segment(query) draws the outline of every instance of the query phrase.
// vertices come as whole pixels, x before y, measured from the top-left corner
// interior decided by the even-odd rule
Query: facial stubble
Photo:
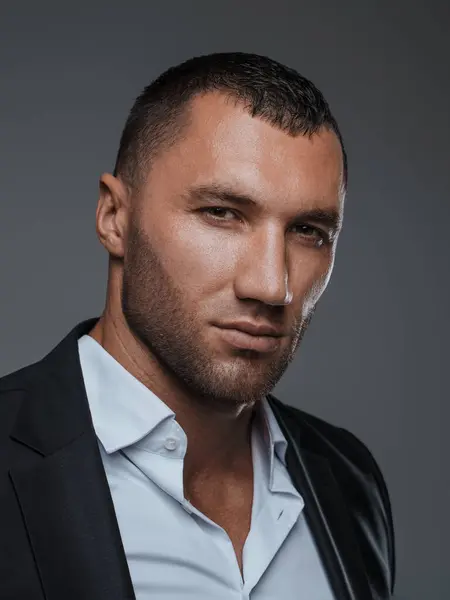
[[[139,339],[169,378],[195,402],[217,410],[225,410],[252,405],[273,390],[290,363],[314,313],[314,308],[294,326],[289,345],[285,345],[282,350],[273,355],[261,357],[258,353],[230,349],[229,356],[220,355],[218,350],[207,343],[202,328],[208,328],[208,323],[200,322],[199,316],[186,302],[189,298],[189,290],[182,290],[165,268],[158,252],[145,232],[133,221],[130,225],[126,255],[124,261],[123,281],[121,299],[123,315],[133,335]],[[218,314],[210,316],[219,322],[223,316]],[[243,315],[235,314],[236,320]],[[196,306],[193,299],[191,306]]]

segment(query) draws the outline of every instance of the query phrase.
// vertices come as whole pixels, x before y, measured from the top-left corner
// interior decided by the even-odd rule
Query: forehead
[[[303,199],[314,204],[321,201],[338,204],[340,200],[340,191],[342,172],[342,153],[339,141],[334,133],[324,129],[311,136],[300,135],[293,137],[260,118],[251,116],[243,105],[222,94],[210,93],[193,99],[190,106],[187,124],[180,139],[156,161],[159,165],[154,171],[162,170],[167,185],[186,187],[210,183],[223,183],[230,186],[237,186],[240,191],[262,198],[269,198],[283,202],[292,198]]]

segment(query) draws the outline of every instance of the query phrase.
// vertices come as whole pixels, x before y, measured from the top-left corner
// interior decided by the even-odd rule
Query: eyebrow
[[[191,188],[188,194],[189,200],[194,201],[213,202],[217,201],[242,207],[243,206],[261,210],[261,204],[255,199],[247,194],[240,193],[227,186],[214,184],[208,185],[201,185]],[[334,208],[316,208],[312,209],[306,209],[297,213],[293,220],[294,222],[305,221],[311,221],[333,230],[338,230],[342,224],[342,215]]]

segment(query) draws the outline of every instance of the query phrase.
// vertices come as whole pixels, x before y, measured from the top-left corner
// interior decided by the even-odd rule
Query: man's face
[[[194,99],[188,126],[181,139],[157,158],[139,195],[139,210],[131,215],[124,263],[122,301],[124,315],[131,330],[148,348],[168,375],[200,402],[225,410],[251,404],[272,390],[291,361],[316,305],[328,282],[332,270],[337,236],[334,220],[342,217],[341,177],[342,173],[342,154],[336,135],[325,130],[311,137],[292,137],[258,118],[252,118],[243,108],[219,94],[208,94]],[[283,334],[263,347],[252,346],[252,338],[220,327],[237,321],[270,324]],[[233,201],[233,196],[253,198],[255,204]],[[292,295],[291,301],[285,297],[288,290]]]

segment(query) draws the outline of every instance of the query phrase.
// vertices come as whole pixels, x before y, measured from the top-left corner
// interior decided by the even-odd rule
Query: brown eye
[[[322,246],[326,239],[326,234],[322,231],[316,227],[305,224],[301,224],[294,226],[300,236],[309,241],[313,241],[316,246]]]
[[[224,217],[227,213],[231,214],[234,218],[235,212],[227,208],[221,207],[208,207],[202,209],[201,212],[205,213],[214,219],[219,220],[231,220]]]

